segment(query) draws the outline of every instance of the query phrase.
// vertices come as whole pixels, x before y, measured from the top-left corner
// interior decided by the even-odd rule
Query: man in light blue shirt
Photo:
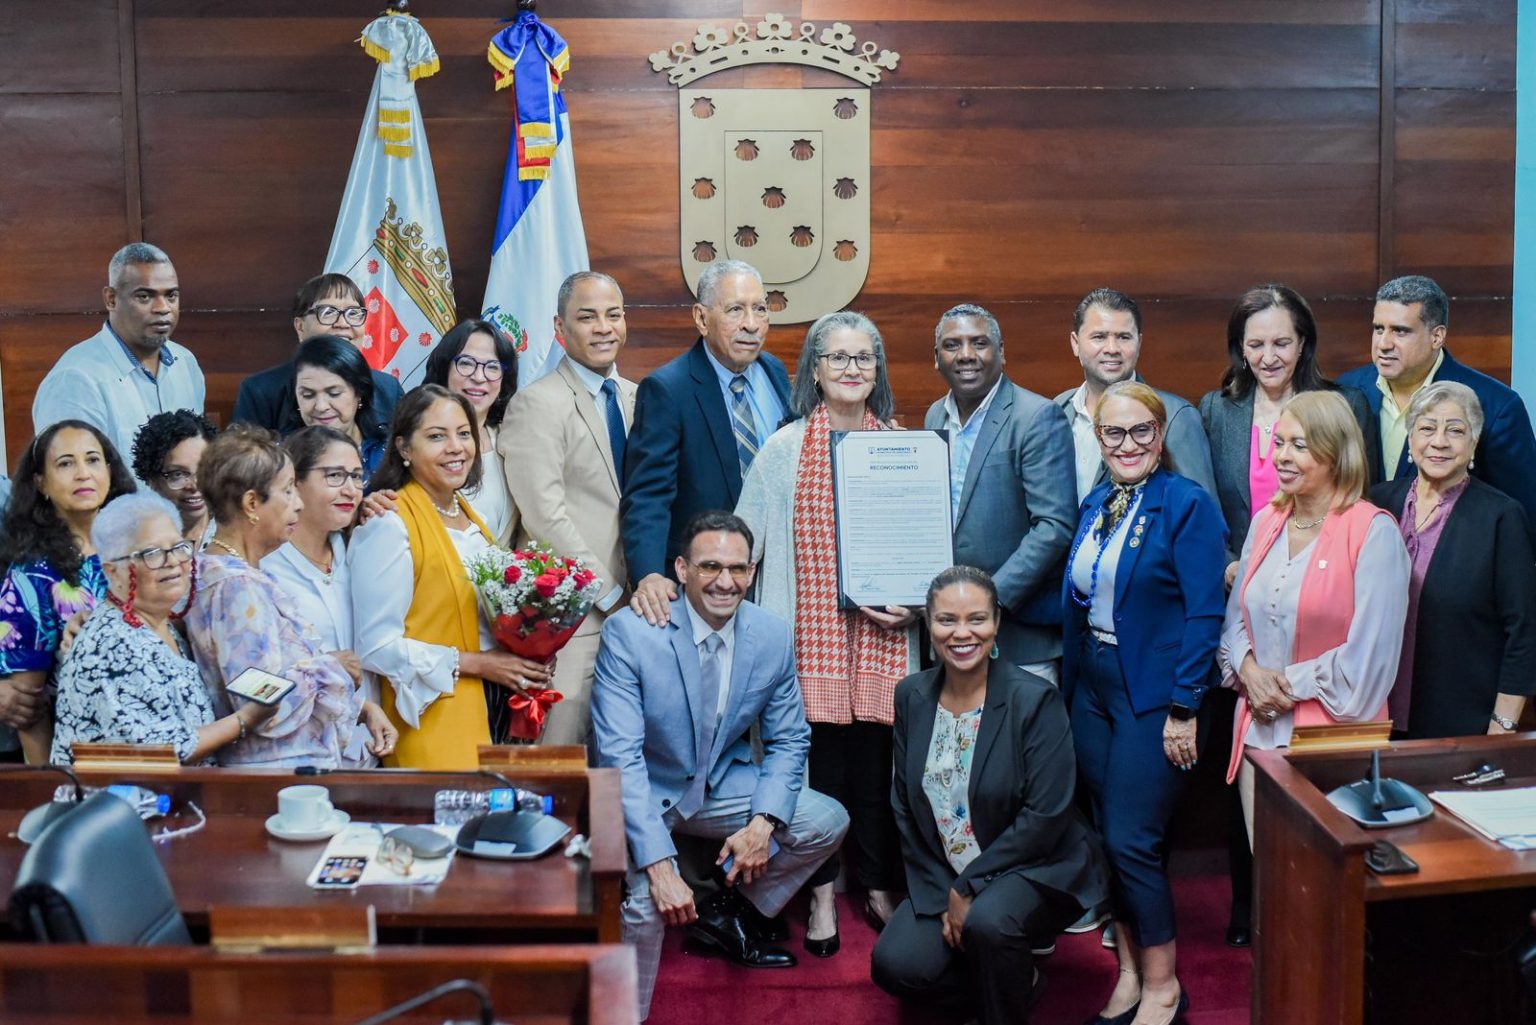
[[[205,381],[193,353],[169,339],[179,319],[179,281],[168,255],[148,243],[129,243],[112,257],[103,298],[108,317],[100,332],[68,349],[40,383],[32,407],[35,433],[66,418],[81,420],[98,427],[111,441],[126,464],[131,462],[132,443],[139,429],[152,414],[178,409],[204,412]]]

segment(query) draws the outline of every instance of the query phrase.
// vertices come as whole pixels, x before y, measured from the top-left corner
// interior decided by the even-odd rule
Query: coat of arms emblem
[[[820,29],[805,21],[795,30],[783,15],[769,14],[754,27],[740,21],[730,30],[701,25],[690,44],[681,41],[650,56],[651,67],[679,86],[681,266],[690,289],[696,292],[699,275],[712,260],[728,258],[748,261],[764,276],[773,323],[804,323],[848,305],[864,284],[870,259],[870,87],[896,68],[901,55],[870,42],[859,44],[849,25],[839,23]],[[841,89],[735,89],[685,88],[718,70],[760,63],[794,63],[838,72],[854,84]]]

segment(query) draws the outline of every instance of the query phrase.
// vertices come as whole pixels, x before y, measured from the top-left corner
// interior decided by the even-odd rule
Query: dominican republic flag
[[[414,83],[439,71],[439,58],[426,31],[414,17],[390,12],[366,26],[359,43],[379,63],[325,266],[326,272],[347,274],[360,288],[368,311],[362,350],[370,366],[393,374],[408,389],[421,381],[426,358],[441,336],[455,324],[455,307],[450,266],[431,159]]]
[[[518,381],[521,388],[552,370],[564,351],[554,338],[553,324],[558,288],[569,274],[590,268],[578,201],[568,115],[560,86],[570,62],[568,44],[532,12],[526,10],[491,40],[487,56],[495,72],[496,90],[512,88],[515,96],[513,125],[482,315],[503,329],[518,351]]]

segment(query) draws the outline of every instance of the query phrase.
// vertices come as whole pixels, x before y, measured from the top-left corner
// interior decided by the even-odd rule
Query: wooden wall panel
[[[1371,295],[1383,271],[1432,273],[1453,293],[1452,338],[1459,356],[1496,374],[1508,375],[1512,216],[1514,0],[1105,0],[985,0],[937,8],[885,0],[803,0],[770,5],[825,26],[836,20],[904,56],[873,92],[872,266],[856,306],[872,314],[886,334],[901,413],[911,423],[941,390],[931,365],[933,319],[952,302],[975,299],[994,308],[1004,327],[1010,371],[1029,387],[1051,394],[1079,379],[1065,341],[1077,297],[1104,283],[1132,291],[1146,309],[1145,371],[1154,382],[1194,398],[1216,385],[1225,361],[1225,316],[1236,293],[1265,279],[1290,282],[1312,299],[1322,326],[1322,365],[1335,374],[1366,359]],[[241,375],[281,359],[290,342],[286,311],[295,285],[321,268],[374,70],[353,41],[369,14],[337,0],[99,0],[64,20],[43,0],[0,3],[0,31],[22,57],[0,69],[0,125],[10,158],[0,199],[0,345],[10,452],[29,437],[29,394],[57,351],[94,328],[104,260],[126,238],[145,236],[173,254],[184,284],[183,340],[208,370],[212,411],[226,417]],[[623,283],[632,313],[625,372],[642,377],[690,341],[689,297],[678,268],[676,91],[645,59],[707,23],[757,22],[762,6],[723,0],[546,0],[542,14],[572,42],[574,61],[567,85],[591,259]],[[420,10],[442,56],[443,72],[419,84],[462,314],[481,300],[507,139],[509,97],[493,93],[484,47],[511,5],[487,0],[436,0]],[[780,66],[732,70],[703,80],[716,88],[843,87],[846,81],[823,71]],[[124,159],[122,54],[134,56],[137,183]],[[793,362],[805,327],[775,328],[768,347]],[[1384,66],[1380,14],[1396,12]],[[1382,111],[1392,131],[1383,164]]]

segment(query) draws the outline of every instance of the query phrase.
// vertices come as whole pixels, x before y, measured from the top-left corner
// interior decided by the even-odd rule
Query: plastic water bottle
[[[487,791],[443,790],[437,792],[434,801],[434,822],[439,825],[460,825],[481,814],[506,810],[518,810],[553,814],[553,798],[521,789],[496,788]]]
[[[131,785],[113,784],[103,789],[130,804],[142,819],[150,819],[168,814],[172,803],[169,795],[157,793],[146,788]],[[54,799],[58,801],[73,802],[75,798],[75,791],[73,785],[65,784],[57,788]],[[104,788],[82,787],[83,797],[87,798]]]

